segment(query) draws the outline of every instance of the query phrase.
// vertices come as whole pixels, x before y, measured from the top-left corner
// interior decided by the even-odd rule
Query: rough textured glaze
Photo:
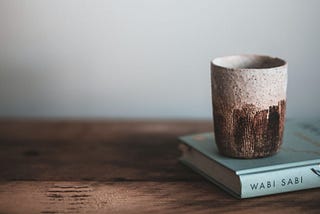
[[[233,112],[233,122],[230,127],[230,123],[225,123],[223,115],[216,114],[214,118],[214,123],[219,125],[215,126],[216,140],[223,143],[218,144],[219,149],[222,154],[233,157],[252,158],[264,157],[276,153],[280,148],[282,141],[284,126],[286,102],[282,100],[275,106],[270,106],[269,109],[262,110],[258,110],[255,106],[250,104],[246,105],[241,109],[235,109]],[[231,133],[225,130],[232,130]]]
[[[224,57],[216,59],[212,62],[212,71],[211,75],[212,85],[212,96],[215,130],[218,147],[221,153],[228,156],[242,158],[253,158],[269,156],[277,152],[281,144],[282,136],[284,127],[286,99],[287,75],[287,64],[281,59],[264,56],[250,55]]]

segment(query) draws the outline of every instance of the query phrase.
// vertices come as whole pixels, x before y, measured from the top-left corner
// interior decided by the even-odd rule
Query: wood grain
[[[179,142],[177,136],[198,132],[211,131],[211,123],[195,121],[175,122],[155,122],[151,121],[145,122],[134,121],[112,122],[97,121],[93,122],[77,121],[72,122],[64,121],[46,122],[36,121],[28,122],[22,121],[18,122],[4,121],[0,123],[0,179],[5,181],[20,180],[41,180],[74,181],[88,180],[101,181],[159,181],[196,180],[200,179],[179,164],[177,158],[180,154],[177,148]]]
[[[299,194],[285,194],[261,198],[242,200],[237,200],[228,195],[210,183],[204,181],[202,182],[83,182],[21,182],[2,182],[0,185],[0,205],[2,213],[138,213],[145,212],[186,213],[184,212],[201,213],[223,212],[236,213],[260,213],[264,212],[273,213],[317,213],[319,208],[314,199],[320,196],[318,190],[310,190],[307,194],[303,194],[304,197],[297,197]]]
[[[211,122],[205,121],[69,121],[24,121],[2,120],[0,124],[0,213],[148,213],[152,212],[161,213],[211,213],[215,212],[238,213],[320,213],[320,191],[316,189],[243,200],[239,200],[232,197],[179,163],[176,159],[180,154],[177,148],[179,142],[176,136],[200,132],[212,131]]]

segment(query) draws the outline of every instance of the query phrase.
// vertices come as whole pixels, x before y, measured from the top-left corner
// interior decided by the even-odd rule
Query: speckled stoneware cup
[[[281,146],[284,128],[286,103],[287,73],[287,64],[284,60],[267,56],[255,55],[237,55],[217,58],[212,61],[211,66],[212,96],[214,123],[214,128],[216,143],[221,154],[231,157],[240,158],[259,158],[269,156],[275,154]]]

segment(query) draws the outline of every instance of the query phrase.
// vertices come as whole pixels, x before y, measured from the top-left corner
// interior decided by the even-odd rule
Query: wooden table
[[[320,213],[320,190],[316,189],[251,199],[239,200],[229,195],[179,163],[177,159],[180,154],[177,148],[178,142],[177,137],[181,135],[208,131],[212,130],[211,122],[205,121],[59,121],[35,121],[1,120],[0,128],[0,213],[148,213],[152,212],[175,213],[183,213],[187,212],[200,213],[226,212],[233,213]]]

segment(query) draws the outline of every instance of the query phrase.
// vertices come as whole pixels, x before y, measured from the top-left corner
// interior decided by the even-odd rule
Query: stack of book
[[[258,159],[239,159],[231,158],[220,155],[216,146],[213,133],[205,133],[179,137],[182,142],[179,146],[182,152],[180,159],[181,162],[200,174],[231,194],[238,198],[247,198],[306,189],[320,187],[320,120],[287,120],[285,128],[283,144],[280,151],[276,154],[269,157]]]

